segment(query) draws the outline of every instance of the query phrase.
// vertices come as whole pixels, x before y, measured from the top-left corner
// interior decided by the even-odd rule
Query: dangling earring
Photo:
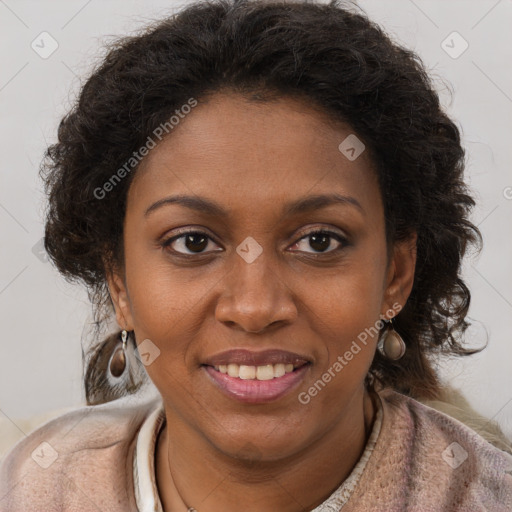
[[[127,359],[126,348],[128,336],[128,332],[124,329],[121,334],[121,342],[118,342],[113,352],[109,362],[109,369],[110,373],[113,377],[117,379],[121,377],[125,371],[127,364]]]
[[[405,343],[400,335],[396,331],[393,326],[393,321],[390,319],[386,330],[379,340],[377,348],[382,355],[388,359],[394,361],[401,359],[405,353],[406,349]]]

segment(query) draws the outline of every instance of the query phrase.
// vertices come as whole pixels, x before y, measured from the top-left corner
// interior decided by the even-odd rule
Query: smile
[[[269,380],[281,377],[286,374],[291,372],[295,369],[293,364],[270,364],[259,366],[237,365],[239,364],[230,363],[232,364],[215,366],[214,369],[230,376],[231,377],[235,377],[246,380]]]
[[[295,368],[292,363],[280,364],[257,366],[252,366],[233,364],[215,366],[203,365],[202,367],[210,379],[225,395],[238,401],[249,403],[265,403],[277,400],[288,394],[302,382],[311,364],[307,362]]]

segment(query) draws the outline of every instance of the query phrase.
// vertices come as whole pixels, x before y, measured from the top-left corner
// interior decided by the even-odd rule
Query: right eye
[[[161,246],[168,251],[170,247],[172,252],[176,252],[180,254],[190,255],[197,254],[204,254],[204,250],[208,247],[209,241],[214,242],[206,233],[199,231],[187,231],[162,241]],[[211,253],[215,251],[207,251]]]

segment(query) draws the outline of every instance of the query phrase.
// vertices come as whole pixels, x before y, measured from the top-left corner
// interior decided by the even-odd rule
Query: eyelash
[[[326,252],[306,252],[306,254],[318,256],[336,253],[350,245],[348,240],[340,234],[326,229],[317,229],[303,234],[293,245],[313,235],[322,234],[334,239],[339,242],[342,246]],[[187,231],[184,231],[166,240],[162,241],[161,245],[164,250],[168,250],[171,244],[175,241],[192,234],[203,236],[215,242],[207,233],[197,230],[191,230]],[[173,253],[180,256],[189,257],[199,256],[207,254],[209,252],[189,253],[182,253],[171,249]],[[221,251],[212,251],[216,253]]]

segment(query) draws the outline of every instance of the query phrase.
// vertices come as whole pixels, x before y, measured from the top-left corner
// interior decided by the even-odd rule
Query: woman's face
[[[144,160],[129,189],[124,227],[125,269],[108,280],[120,327],[133,330],[149,375],[163,397],[170,430],[192,432],[223,453],[233,455],[256,450],[258,458],[281,458],[297,453],[345,420],[362,404],[364,381],[373,358],[377,339],[373,328],[363,343],[360,335],[377,324],[381,315],[392,316],[403,306],[412,287],[415,259],[414,241],[395,247],[388,262],[383,205],[376,177],[366,151],[354,159],[361,147],[352,138],[339,147],[352,132],[349,128],[333,128],[315,111],[291,98],[258,105],[241,97],[218,94],[194,108]]]

